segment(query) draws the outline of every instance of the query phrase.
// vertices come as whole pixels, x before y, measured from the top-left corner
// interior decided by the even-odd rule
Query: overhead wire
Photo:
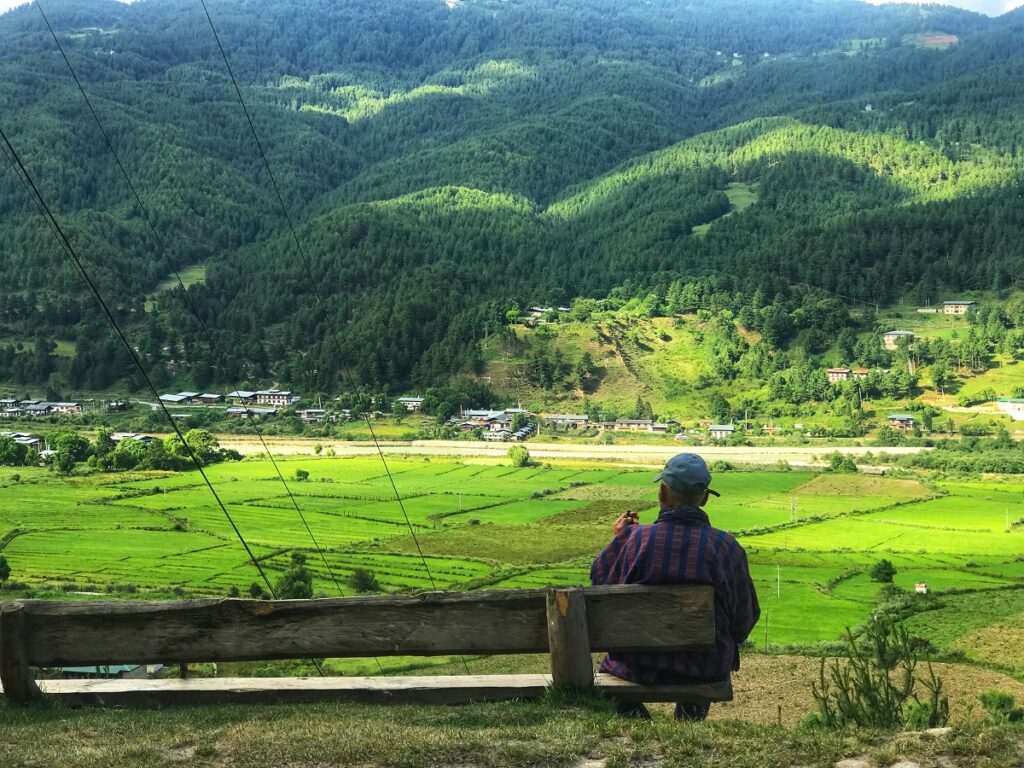
[[[329,310],[318,287],[309,262],[298,236],[287,205],[280,190],[250,113],[205,0],[199,0],[215,40],[269,178],[271,185],[283,212],[284,217],[316,299],[324,314],[328,329],[339,356],[339,366],[350,387],[356,390],[356,382],[343,360],[343,349]],[[425,557],[408,513],[372,424],[369,414],[363,415],[371,437],[402,513],[433,591],[438,589]]]
[[[36,6],[73,79],[81,94],[98,129],[150,231],[181,290],[188,306],[198,322],[212,351],[217,347],[213,334],[188,291],[176,267],[164,240],[157,229],[132,180],[109,136],[74,68],[51,24],[41,3],[36,1]],[[287,494],[328,574],[340,594],[345,595],[340,584],[294,495],[278,463],[273,457],[262,431],[253,417],[252,411],[246,406],[246,412],[263,448]],[[222,365],[223,374],[228,375],[227,366]],[[240,387],[236,382],[235,391],[239,391]]]
[[[9,157],[18,172],[19,176],[29,189],[38,209],[67,256],[83,280],[102,313],[139,371],[147,387],[151,392],[171,427],[191,459],[243,547],[271,593],[276,597],[276,593],[265,571],[214,487],[194,450],[187,442],[176,421],[160,398],[157,390],[136,351],[117,321],[96,284],[85,267],[66,234],[39,190],[33,178],[1,126],[0,139],[6,147],[5,154],[9,152]]]
[[[287,205],[282,194],[248,108],[205,0],[199,0],[210,28],[258,151],[283,214],[293,241],[318,304],[323,312],[328,329],[338,355],[339,369],[353,391],[357,389],[357,382],[344,362],[344,352],[329,309],[320,291],[308,260],[297,233]],[[373,443],[381,462],[432,589],[437,592],[437,585],[425,557],[418,537],[371,421],[370,414],[364,412],[363,416]],[[469,669],[465,657],[459,657],[468,675]]]

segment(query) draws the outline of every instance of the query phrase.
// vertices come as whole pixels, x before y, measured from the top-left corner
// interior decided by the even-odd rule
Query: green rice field
[[[401,506],[378,458],[284,457],[277,459],[295,502],[266,459],[209,466],[208,475],[231,516],[273,580],[287,567],[292,550],[306,552],[318,594],[347,593],[347,579],[356,568],[371,569],[385,590],[508,588],[587,583],[591,561],[609,539],[611,522],[625,509],[639,510],[642,523],[656,518],[654,473],[588,462],[519,468],[480,461],[392,457],[388,464],[402,499]],[[735,471],[716,474],[715,487],[723,494],[706,508],[714,524],[735,532],[747,549],[764,614],[752,639],[759,645],[811,644],[835,639],[872,612],[880,585],[869,579],[870,567],[884,556],[895,564],[897,586],[911,591],[921,581],[930,587],[912,626],[941,646],[1022,673],[1021,651],[1007,649],[996,638],[1024,634],[1024,483],[967,481],[939,483],[864,475]],[[0,551],[10,562],[13,580],[75,597],[136,585],[143,595],[177,589],[196,595],[223,595],[233,586],[245,591],[260,577],[198,473],[109,473],[60,478],[44,469],[0,469]],[[309,472],[308,481],[293,481],[296,468]],[[318,554],[305,525],[312,530],[324,555]]]

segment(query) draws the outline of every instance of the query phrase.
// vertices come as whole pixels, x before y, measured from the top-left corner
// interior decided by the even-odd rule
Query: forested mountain
[[[0,123],[158,380],[195,385],[280,383],[308,390],[338,390],[342,364],[366,384],[399,388],[436,382],[480,366],[480,340],[503,331],[511,307],[667,287],[676,280],[715,275],[719,289],[791,309],[807,291],[882,305],[906,297],[932,301],[940,291],[1007,288],[1024,280],[1021,156],[1024,145],[1024,9],[993,19],[942,6],[871,5],[845,0],[658,0],[388,0],[213,0],[208,3],[338,336],[332,339],[200,5],[192,0],[49,0],[43,5],[169,252],[163,253],[135,204],[38,12],[31,5],[0,16]],[[97,389],[137,379],[7,160],[0,158],[0,380]],[[176,268],[205,265],[205,280],[188,287],[157,291]],[[73,343],[70,360],[54,355],[54,339]],[[190,306],[197,306],[214,339],[203,334]],[[733,206],[736,188],[745,192],[749,206]]]

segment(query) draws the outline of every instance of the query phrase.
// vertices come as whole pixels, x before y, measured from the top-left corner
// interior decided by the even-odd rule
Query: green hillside
[[[260,6],[227,0],[213,14],[302,246],[296,249],[205,19],[185,0],[125,5],[108,0],[53,0],[47,13],[160,235],[155,237],[124,182],[34,7],[0,15],[0,94],[7,106],[4,129],[124,325],[157,384],[195,387],[282,384],[303,391],[337,392],[347,367],[361,384],[396,391],[480,373],[514,306],[634,296],[683,280],[715,276],[720,290],[793,312],[800,304],[840,295],[871,305],[929,301],[944,292],[1010,290],[1016,283],[1024,212],[1019,203],[1024,13],[993,20],[957,9],[798,2],[784,15],[761,0],[732,0],[707,7],[675,0],[658,5],[607,0],[470,0],[450,6],[436,0],[319,4],[282,0]],[[6,280],[0,309],[0,382],[82,391],[140,384],[7,163],[0,177],[0,271]],[[662,390],[682,375],[670,360],[638,374],[644,393],[686,406],[684,393]],[[800,333],[770,344],[819,355],[821,344]],[[935,29],[958,38],[955,45],[927,43]],[[186,270],[187,302],[174,271]]]

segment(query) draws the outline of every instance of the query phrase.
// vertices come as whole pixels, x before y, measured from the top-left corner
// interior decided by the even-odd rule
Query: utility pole
[[[777,597],[781,597],[781,565],[777,563]]]
[[[764,616],[764,650],[767,651],[768,649],[769,615],[769,611],[766,610]]]
[[[796,523],[798,512],[798,497],[794,496],[791,500],[791,521]]]

